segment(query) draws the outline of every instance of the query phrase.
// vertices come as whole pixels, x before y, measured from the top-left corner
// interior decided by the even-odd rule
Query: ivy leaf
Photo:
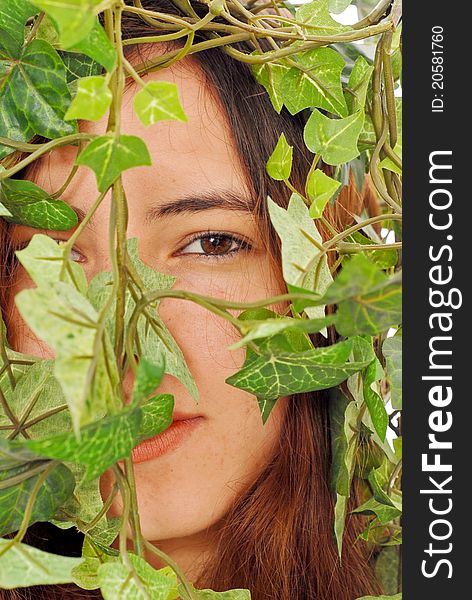
[[[387,524],[401,515],[401,511],[395,507],[387,506],[378,502],[375,498],[371,498],[351,512],[355,514],[375,515],[381,524]]]
[[[119,460],[129,456],[138,438],[142,415],[141,410],[137,408],[132,410],[125,410],[116,415],[106,417],[100,420],[85,426],[81,430],[81,438],[79,442],[72,432],[59,433],[39,440],[24,440],[11,443],[14,448],[16,444],[20,448],[25,447],[39,455],[58,460],[69,461],[86,465],[85,481],[90,481],[99,476],[110,466]]]
[[[394,163],[392,159],[387,157],[380,162],[379,167],[396,173],[402,176],[402,169],[395,163]],[[395,145],[394,152],[401,160],[402,156],[402,137],[400,134],[397,144]]]
[[[23,290],[16,295],[15,301],[22,316],[34,332],[55,350],[56,359],[53,373],[60,383],[65,395],[71,414],[75,433],[79,436],[80,426],[102,416],[109,407],[116,406],[115,388],[118,381],[115,362],[110,360],[106,370],[103,357],[109,342],[105,335],[98,349],[95,346],[98,316],[88,301],[72,286],[61,281],[57,281],[34,289]]]
[[[101,565],[98,570],[98,576],[100,587],[104,600],[116,600],[116,598],[139,600],[145,600],[141,588],[145,589],[148,596],[154,600],[174,600],[179,597],[177,577],[173,571],[168,567],[158,570],[154,569],[142,558],[134,554],[128,553],[131,570],[120,560],[107,562]]]
[[[385,340],[382,346],[382,352],[386,360],[386,370],[387,378],[390,384],[391,398],[392,407],[395,409],[402,409],[402,334],[401,329],[392,337],[390,337]]]
[[[59,53],[66,69],[66,73],[67,83],[70,84],[81,78],[100,75],[102,71],[101,65],[84,54],[75,53],[73,52],[59,51]]]
[[[388,484],[388,472],[391,463],[385,460],[382,466],[377,469],[373,469],[369,474],[368,479],[374,494],[374,499],[380,503],[401,510],[401,504],[395,499],[393,494],[389,495],[384,491]]]
[[[402,600],[402,593],[401,593],[391,596],[382,595],[380,596],[364,596],[356,600]]]
[[[56,282],[60,279],[64,255],[64,250],[60,244],[47,235],[41,234],[35,234],[26,248],[22,250],[16,251],[16,255],[27,272],[36,285],[52,284]],[[82,293],[86,290],[87,284],[85,273],[82,267],[76,262],[69,259],[67,263],[67,267],[64,277],[64,281],[75,285]]]
[[[385,275],[384,284],[374,291],[363,296],[344,301],[338,304],[338,309],[336,315],[336,328],[341,335],[349,336],[354,335],[375,335],[390,327],[398,326],[402,319],[402,304],[401,300],[402,290],[401,283],[394,279],[390,280]]]
[[[65,117],[66,120],[77,119],[84,119],[92,121],[97,121],[103,116],[111,104],[112,98],[112,94],[108,86],[104,77],[98,76],[93,76],[79,79],[78,84],[77,93],[67,111]]]
[[[320,218],[326,205],[341,185],[341,182],[335,180],[328,176],[322,171],[319,169],[315,169],[309,176],[307,180],[306,191],[311,203],[309,211],[310,217],[314,219]]]
[[[297,9],[295,17],[297,22],[304,24],[303,28],[307,34],[325,36],[330,36],[351,30],[351,27],[345,26],[337,22],[331,17],[329,7],[331,0],[315,0]]]
[[[38,13],[38,9],[26,0],[2,0],[0,7],[0,61],[3,52],[11,56],[19,53],[24,41],[24,28],[28,18]]]
[[[65,584],[73,581],[71,570],[82,562],[82,558],[76,558],[53,554],[42,551],[25,544],[16,542],[1,556],[0,583],[0,588],[11,589],[36,585],[44,585]],[[0,539],[0,553],[11,544],[11,540]]]
[[[210,589],[197,590],[192,586],[194,594],[198,600],[251,600],[251,595],[249,590],[245,589],[236,589],[220,592],[216,592]],[[182,594],[182,586],[180,583],[179,588],[180,593]]]
[[[350,90],[345,92],[346,102],[349,110],[349,114],[353,114],[359,110],[364,110],[366,99],[371,77],[374,69],[361,54],[356,60],[352,69],[348,82],[348,89]]]
[[[383,249],[381,243],[378,243],[378,248],[369,251],[365,251],[364,254],[375,264],[382,269],[388,269],[395,266],[398,260],[398,252],[394,249]],[[366,245],[373,245],[373,240],[363,235],[357,231],[352,234],[351,236],[355,243]]]
[[[152,437],[168,428],[172,422],[172,415],[174,403],[174,399],[172,395],[168,394],[160,394],[149,400],[141,406],[142,418],[138,436],[138,440],[141,441]]]
[[[373,288],[377,289],[383,285],[388,279],[386,275],[361,252],[344,263],[341,271],[336,278],[327,291],[323,300],[330,304],[334,304],[339,303],[344,300],[364,295],[370,292]]]
[[[103,28],[95,18],[94,26],[86,37],[73,46],[72,50],[86,55],[104,67],[108,72],[112,71],[116,61],[116,52],[115,48],[106,34]]]
[[[348,402],[340,390],[333,390],[329,403],[332,446],[332,452],[333,456],[331,470],[331,479],[333,490],[336,496],[335,513],[335,534],[339,556],[341,556],[342,550],[344,528],[347,511],[347,502],[350,495],[350,490],[355,464],[355,459],[358,443],[358,433],[359,409],[355,402]]]
[[[381,585],[386,594],[395,594],[399,588],[398,576],[401,568],[401,563],[400,548],[397,546],[390,546],[383,549],[376,560],[375,565],[375,574]]]
[[[284,279],[288,285],[289,291],[297,291],[301,288],[310,290],[322,295],[333,280],[327,264],[326,254],[321,257],[319,248],[310,241],[304,233],[315,240],[320,247],[323,242],[322,237],[309,214],[309,210],[300,196],[293,194],[289,202],[287,211],[268,198],[268,208],[271,221],[281,240],[282,246],[282,266]],[[310,318],[321,318],[325,316],[323,306],[304,308]],[[298,302],[294,302],[295,309],[300,310]]]
[[[252,66],[252,72],[259,83],[266,89],[274,109],[279,114],[283,105],[283,100],[281,94],[281,80],[290,68],[280,63],[273,63],[271,62]]]
[[[342,119],[331,119],[323,115],[319,110],[315,109],[308,120],[305,127],[304,134],[304,139],[307,146],[312,152],[320,154],[325,163],[332,165],[337,165],[345,163],[355,158],[359,155],[357,144],[363,125],[365,112],[361,111]]]
[[[341,73],[345,65],[344,59],[339,53],[329,48],[318,48],[301,54],[297,59],[298,67],[293,67],[284,75],[280,85],[280,91],[284,104],[293,115],[306,108],[318,107],[345,118],[348,113],[341,83]]]
[[[140,362],[138,368],[136,378],[133,389],[132,398],[132,405],[135,405],[141,401],[146,399],[159,385],[165,371],[165,357],[162,355],[159,363],[154,363],[143,357]]]
[[[383,330],[398,325],[401,321],[401,281],[398,274],[390,278],[363,254],[358,254],[345,263],[342,270],[325,294],[319,301],[328,304],[338,304],[335,326],[341,335],[349,336],[354,335],[374,335]]]
[[[70,95],[67,85],[65,68],[60,57],[50,44],[43,40],[35,39],[17,54],[0,54],[0,72],[4,72],[0,84],[0,136],[19,141],[27,141],[37,134],[50,139],[73,133],[76,129],[75,125],[65,122],[64,115],[70,102]],[[2,146],[0,150],[0,158],[13,150]]]
[[[28,423],[47,411],[65,405],[66,401],[59,384],[53,375],[53,360],[40,361],[28,367],[26,373],[19,379],[11,396],[8,400],[12,412],[20,423]],[[34,438],[43,437],[53,431],[58,431],[70,429],[71,421],[68,411],[63,410],[52,415],[47,419],[43,419],[28,427],[28,434]],[[0,425],[11,424],[10,420],[4,413],[0,411]]]
[[[25,180],[17,180],[9,178],[0,182],[0,203],[9,210],[11,216],[3,217],[9,222],[39,228],[51,230],[68,230],[76,226],[78,221],[76,213],[68,204],[61,200],[52,199],[45,191],[31,181]]]
[[[82,552],[83,562],[73,568],[71,573],[73,579],[76,584],[83,589],[91,590],[99,588],[98,575],[98,570],[101,565],[107,562],[116,561],[117,557],[116,551],[112,551],[112,549],[103,546],[93,541],[86,535],[84,539]]]
[[[353,338],[343,342],[326,347],[322,347],[297,353],[281,352],[269,352],[256,357],[251,355],[246,360],[241,370],[226,379],[226,383],[247,391],[261,398],[268,398],[272,399],[292,394],[330,388],[340,383],[356,372],[366,367],[373,357],[361,362],[348,362],[348,358],[352,350],[353,344]]]
[[[133,167],[142,166],[151,166],[151,160],[148,149],[142,139],[136,136],[124,135],[116,136],[113,134],[106,134],[95,139],[80,153],[76,160],[76,165],[86,165],[96,173],[98,191],[102,192],[106,191],[120,175],[124,171]]]
[[[365,372],[363,382],[363,392],[364,400],[367,406],[374,428],[382,442],[385,440],[389,419],[384,403],[381,397],[372,387],[375,382],[384,377],[384,370],[376,357],[368,366]]]
[[[11,469],[0,471],[0,534],[5,535],[19,529],[22,522],[27,504],[31,496],[32,491],[41,476],[41,472],[34,474],[35,467],[41,464],[40,462],[23,464]],[[70,470],[64,465],[60,464],[51,471],[39,489],[32,510],[29,525],[39,521],[47,521],[52,518],[56,511],[67,499],[74,492],[75,480]],[[32,472],[30,476],[19,483],[14,483],[17,476],[24,476],[28,471]],[[9,479],[13,479],[13,485],[8,485]]]
[[[53,19],[57,25],[60,33],[60,40],[63,47],[67,49],[77,45],[82,40],[88,36],[92,30],[96,21],[96,14],[95,9],[103,10],[112,6],[112,0],[105,2],[102,0],[62,0],[58,3],[57,0],[32,0],[32,2]]]
[[[273,179],[281,181],[289,179],[292,167],[293,151],[293,147],[289,145],[285,137],[284,132],[280,136],[275,148],[268,161],[266,166],[267,172]]]
[[[134,109],[136,113],[143,125],[148,126],[163,120],[177,120],[186,122],[187,118],[180,103],[176,84],[162,81],[152,81],[147,83],[134,97]]]
[[[285,317],[267,318],[262,321],[253,320],[249,321],[245,321],[244,326],[242,326],[242,332],[248,331],[243,338],[229,347],[232,350],[247,345],[250,341],[275,335],[276,334],[299,331],[306,333],[317,333],[335,321],[335,315],[329,315],[319,319],[291,318]]]

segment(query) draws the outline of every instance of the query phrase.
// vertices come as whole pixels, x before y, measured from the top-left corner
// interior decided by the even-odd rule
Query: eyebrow
[[[216,209],[221,209],[253,213],[255,209],[256,204],[253,198],[242,196],[228,190],[220,191],[216,190],[197,194],[185,196],[179,199],[153,205],[147,211],[145,217],[146,222],[150,224],[164,217],[173,216],[186,213],[195,213],[207,210]],[[88,212],[76,206],[71,206],[78,218],[78,224],[83,221]],[[89,220],[89,225],[93,225],[94,216]]]
[[[234,192],[227,190],[222,191],[218,190],[211,191],[187,195],[176,200],[156,204],[150,207],[147,212],[145,218],[147,223],[152,223],[160,218],[188,213],[195,213],[207,210],[218,209],[222,209],[234,211],[254,212],[255,206],[255,202],[253,198],[239,195]]]

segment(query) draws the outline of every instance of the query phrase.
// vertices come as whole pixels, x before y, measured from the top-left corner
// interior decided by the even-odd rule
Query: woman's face
[[[257,224],[252,214],[243,208],[244,201],[252,202],[234,145],[220,106],[212,96],[201,72],[188,61],[186,65],[147,75],[146,79],[171,81],[177,84],[188,122],[166,121],[145,129],[134,114],[132,104],[135,86],[125,91],[122,116],[122,132],[144,138],[152,157],[152,167],[141,167],[125,172],[123,178],[129,205],[128,237],[138,237],[140,258],[155,269],[176,276],[175,288],[242,302],[253,301],[283,292],[278,279],[271,271],[268,254],[258,234]],[[165,374],[158,392],[173,394],[176,412],[201,418],[179,445],[156,458],[137,463],[135,469],[142,528],[146,539],[160,541],[163,549],[200,540],[204,531],[223,516],[238,493],[248,485],[267,463],[279,436],[286,402],[279,401],[267,423],[263,425],[255,397],[225,383],[225,379],[242,366],[245,350],[230,351],[226,348],[239,338],[235,330],[227,321],[190,302],[172,298],[161,300],[159,314],[181,348],[201,394],[198,405],[177,378]],[[98,272],[111,269],[108,247],[109,196],[79,238],[73,257],[80,261],[89,280]],[[43,160],[34,173],[34,181],[50,192],[57,191],[68,175],[78,150],[71,147],[59,149]],[[97,196],[94,173],[81,167],[62,198],[81,211],[87,211]],[[53,353],[33,335],[14,311],[10,324],[11,342],[17,350],[50,357]],[[39,230],[16,225],[12,231],[16,241],[23,243]],[[20,267],[13,293],[33,285]],[[85,130],[100,134],[106,129],[106,119],[87,124]],[[58,240],[66,240],[72,232],[45,232]],[[106,495],[112,477],[107,474],[103,477],[102,493]],[[221,233],[214,250],[207,231]],[[132,382],[131,374],[126,380],[125,391],[129,398]],[[121,501],[117,498],[112,511],[119,512]],[[242,201],[239,207],[233,205],[236,198]]]

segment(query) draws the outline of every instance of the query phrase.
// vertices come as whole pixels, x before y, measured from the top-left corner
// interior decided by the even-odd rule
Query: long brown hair
[[[347,519],[342,562],[338,557],[333,532],[334,502],[329,483],[331,456],[327,393],[321,392],[292,395],[278,446],[272,459],[249,489],[236,500],[220,527],[217,552],[196,585],[220,591],[237,587],[250,588],[253,600],[353,600],[361,596],[378,592],[364,543],[357,540],[363,520],[353,516]],[[280,206],[287,207],[290,193],[285,185],[268,177],[264,166],[282,131],[294,149],[295,157],[291,180],[301,190],[312,159],[303,142],[303,115],[291,116],[284,108],[279,115],[273,109],[265,91],[255,80],[248,66],[232,59],[219,48],[195,54],[191,59],[204,74],[210,90],[215,94],[224,109],[248,183],[257,201],[255,211],[262,235],[266,242],[274,268],[281,278],[280,242],[268,216],[266,200],[269,194]],[[334,206],[328,206],[324,214],[337,229],[344,229],[364,207],[371,214],[376,211],[375,198],[367,185],[360,192],[351,177],[350,184],[343,189]],[[52,551],[62,546],[61,551],[72,555],[80,551],[81,534],[58,530],[47,524],[37,524],[31,527],[25,541]],[[3,315],[8,319],[8,308],[11,304],[8,291],[15,265],[15,261],[9,239],[9,225],[0,221],[0,301]],[[43,586],[0,593],[0,599],[36,598],[83,598],[102,597],[98,591],[87,592],[69,584],[65,586]],[[135,15],[126,15],[123,20],[123,36],[129,38],[149,35],[152,29]],[[179,14],[179,9],[169,0],[142,0],[145,8]],[[206,6],[191,2],[197,13],[205,14]],[[322,337],[312,336],[316,346],[325,343]],[[197,32],[203,40],[205,33]]]

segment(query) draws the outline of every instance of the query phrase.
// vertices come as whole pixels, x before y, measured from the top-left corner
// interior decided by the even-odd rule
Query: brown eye
[[[236,255],[241,251],[252,248],[248,242],[229,234],[217,232],[209,232],[204,234],[199,234],[193,238],[181,252],[181,254],[192,254],[209,259],[223,259]]]
[[[227,236],[213,236],[213,235],[205,238],[201,238],[200,243],[201,247],[205,253],[210,254],[224,254],[230,250],[233,244],[233,240]]]

